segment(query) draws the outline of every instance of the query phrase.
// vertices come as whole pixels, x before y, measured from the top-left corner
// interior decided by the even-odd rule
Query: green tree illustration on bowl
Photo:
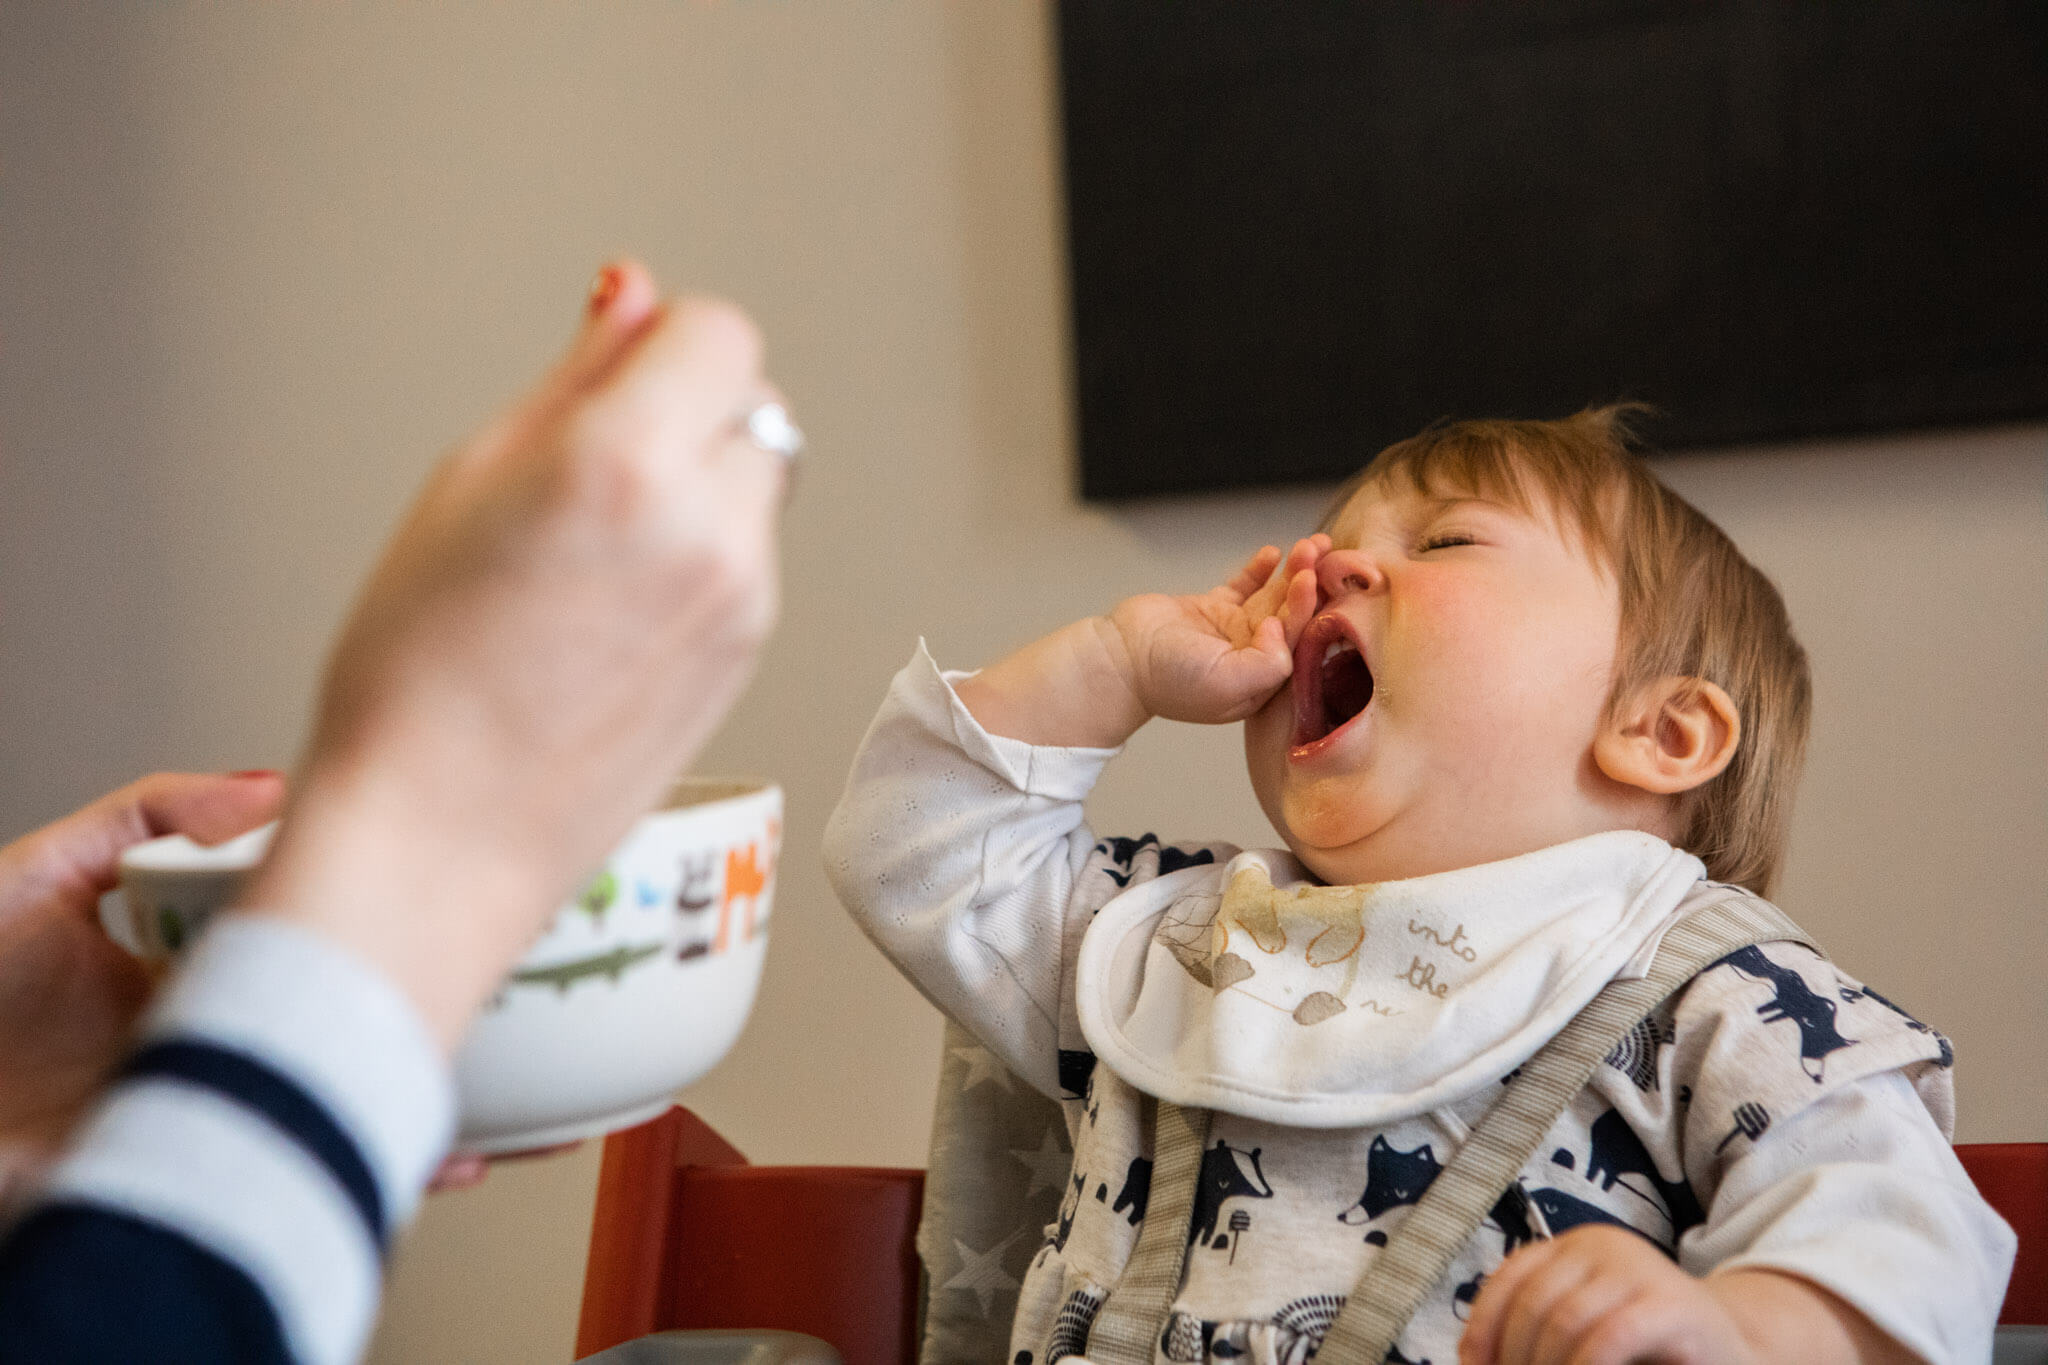
[[[606,912],[617,898],[619,891],[619,883],[615,874],[607,867],[595,874],[585,886],[576,899],[576,904],[595,921],[601,922]]]

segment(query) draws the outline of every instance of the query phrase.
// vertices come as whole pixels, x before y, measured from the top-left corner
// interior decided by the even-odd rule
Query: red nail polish
[[[592,314],[603,313],[618,295],[623,283],[622,273],[616,266],[607,266],[599,272],[592,285],[588,307]]]
[[[232,778],[242,780],[265,779],[279,779],[285,775],[280,771],[272,769],[238,770],[227,775]]]

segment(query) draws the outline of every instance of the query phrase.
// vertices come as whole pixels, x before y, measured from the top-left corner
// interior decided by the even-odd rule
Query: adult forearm
[[[444,834],[446,826],[393,790],[362,789],[339,793],[316,785],[288,813],[276,851],[241,893],[245,912],[310,931],[376,968],[411,1002],[444,1055],[453,1055],[474,1015],[527,946],[549,908],[560,903],[577,873],[548,851]]]
[[[244,906],[322,934],[378,967],[409,996],[444,1049],[453,1050],[472,1016],[570,887],[683,770],[744,682],[776,613],[775,525],[786,473],[782,460],[745,437],[737,418],[765,394],[757,333],[734,309],[702,300],[659,304],[644,271],[615,266],[562,365],[532,396],[445,459],[373,573],[336,647],[275,856],[242,895]]]
[[[748,434],[772,403],[753,326],[732,307],[709,301],[660,302],[646,272],[626,263],[605,271],[568,355],[525,399],[444,460],[372,575],[332,656],[312,738],[272,857],[180,971],[136,1051],[53,1172],[41,1201],[0,1246],[0,1359],[346,1363],[358,1356],[374,1316],[385,1246],[412,1210],[454,1127],[447,1061],[472,1016],[572,883],[685,766],[744,681],[776,612],[775,524],[787,478],[786,454]],[[112,853],[86,860],[101,871],[84,879],[14,851],[0,871],[102,938],[86,913],[111,877]],[[246,826],[248,800],[234,796],[228,834]]]

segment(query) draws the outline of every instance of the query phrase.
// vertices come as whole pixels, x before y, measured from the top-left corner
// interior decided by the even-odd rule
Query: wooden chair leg
[[[677,1173],[681,1167],[746,1165],[744,1156],[689,1110],[676,1106],[657,1119],[606,1139],[597,1193],[576,1346],[579,1358],[649,1334],[659,1327],[660,1296],[666,1280],[665,1248]]]

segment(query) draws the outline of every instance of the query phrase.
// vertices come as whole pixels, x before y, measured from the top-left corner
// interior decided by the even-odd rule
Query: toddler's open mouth
[[[1350,723],[1368,708],[1374,693],[1374,680],[1362,650],[1347,621],[1336,612],[1326,612],[1309,623],[1296,647],[1292,682],[1295,716],[1293,747],[1297,750],[1318,744]]]

